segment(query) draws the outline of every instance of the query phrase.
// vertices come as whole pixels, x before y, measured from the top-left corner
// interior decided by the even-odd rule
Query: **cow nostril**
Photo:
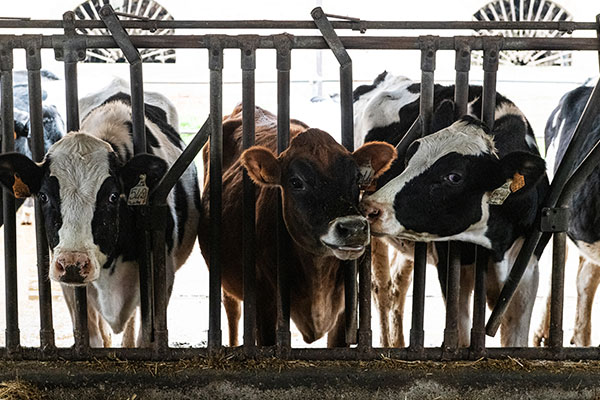
[[[350,232],[350,231],[345,225],[341,223],[337,223],[339,224],[336,224],[336,233],[341,237],[345,237],[349,236]]]

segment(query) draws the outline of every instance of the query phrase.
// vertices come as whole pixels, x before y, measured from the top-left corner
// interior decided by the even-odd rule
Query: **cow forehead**
[[[340,158],[345,156],[350,158],[351,154],[342,146],[333,139],[328,133],[315,129],[311,128],[297,135],[292,141],[289,148],[281,155],[284,162],[288,166],[295,160],[304,160],[315,166],[317,169],[326,174]]]
[[[53,145],[48,152],[48,156],[52,161],[50,165],[50,176],[55,176],[59,181],[62,195],[65,191],[76,192],[87,195],[94,195],[93,200],[95,200],[95,193],[103,182],[110,174],[109,154],[113,151],[109,144],[88,134],[77,132],[70,133]]]

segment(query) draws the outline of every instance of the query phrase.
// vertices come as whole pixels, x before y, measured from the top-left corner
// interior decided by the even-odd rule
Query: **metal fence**
[[[61,35],[0,35],[0,58],[2,137],[2,152],[14,149],[12,79],[13,49],[25,49],[28,74],[30,113],[34,161],[41,161],[44,157],[40,74],[42,49],[54,49],[56,58],[64,63],[66,87],[67,127],[69,131],[78,129],[77,63],[84,59],[87,48],[121,48],[130,64],[135,153],[145,152],[142,63],[137,48],[183,48],[208,50],[210,75],[210,117],[152,194],[149,205],[138,207],[137,224],[143,228],[142,243],[146,251],[140,262],[142,336],[150,346],[136,349],[114,348],[90,348],[88,339],[86,288],[77,288],[73,348],[59,348],[55,346],[48,275],[49,251],[45,236],[40,204],[35,203],[40,315],[40,347],[25,348],[20,345],[17,302],[15,199],[5,191],[3,196],[6,290],[6,347],[0,350],[0,357],[6,359],[86,359],[93,357],[170,360],[219,354],[242,358],[276,356],[291,359],[321,359],[352,360],[375,359],[383,356],[412,360],[439,360],[514,357],[545,359],[600,359],[600,348],[562,348],[562,311],[566,228],[565,205],[574,188],[581,184],[600,159],[600,146],[596,146],[574,172],[574,158],[593,120],[592,110],[600,108],[600,92],[596,85],[553,182],[535,227],[527,238],[486,327],[485,320],[485,278],[488,254],[480,247],[477,258],[471,347],[458,348],[457,324],[460,260],[456,251],[450,251],[446,322],[443,346],[425,349],[423,329],[425,286],[426,246],[420,242],[415,247],[413,307],[409,346],[405,348],[373,348],[371,328],[371,273],[369,256],[345,266],[346,338],[349,348],[301,349],[290,347],[289,291],[284,268],[278,262],[277,297],[277,345],[272,347],[256,347],[254,188],[248,177],[244,176],[244,301],[243,346],[232,348],[221,346],[221,268],[219,255],[221,208],[222,142],[222,74],[224,49],[240,49],[243,93],[243,147],[248,149],[254,142],[254,76],[257,49],[275,49],[277,54],[278,152],[283,151],[289,144],[289,117],[291,52],[296,49],[331,49],[340,64],[342,144],[351,151],[353,146],[352,61],[345,49],[412,49],[421,51],[421,80],[420,117],[398,145],[399,152],[404,151],[410,141],[429,132],[432,115],[435,62],[438,49],[456,51],[456,101],[459,116],[466,113],[472,51],[483,50],[484,69],[482,121],[493,126],[499,50],[575,50],[600,51],[600,38],[554,38],[479,36],[338,36],[335,30],[418,29],[547,29],[563,31],[597,30],[600,23],[558,22],[419,22],[346,20],[331,22],[319,7],[312,11],[313,21],[120,21],[110,6],[104,6],[100,14],[102,21],[78,21],[72,12],[65,13],[62,21],[0,20],[0,28],[56,28],[65,30]],[[210,137],[210,277],[208,346],[204,348],[169,348],[166,318],[165,232],[166,197],[178,178]],[[550,346],[546,348],[485,348],[485,335],[495,335],[502,314],[515,289],[531,255],[540,253],[554,234]],[[158,28],[231,29],[319,29],[319,36],[267,35],[220,35],[128,36],[124,28],[153,30]],[[101,28],[109,28],[111,36],[88,36],[77,34],[75,28]]]

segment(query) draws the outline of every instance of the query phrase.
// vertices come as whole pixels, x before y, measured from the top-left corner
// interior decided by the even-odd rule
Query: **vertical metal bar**
[[[166,247],[165,238],[166,222],[168,211],[168,207],[163,205],[157,205],[152,208],[150,215],[152,216],[152,260],[151,269],[154,275],[154,349],[158,356],[164,355],[168,349],[167,307],[170,293],[168,288],[166,272]]]
[[[255,195],[255,187],[244,168],[243,175],[243,239],[242,243],[243,249],[244,277],[244,299],[243,303],[244,311],[244,332],[243,343],[246,354],[252,357],[256,343],[256,262]],[[254,47],[241,48],[242,86],[242,96],[243,148],[246,149],[254,145],[255,141],[255,82],[256,52]]]
[[[359,319],[358,342],[358,349],[362,352],[367,352],[371,350],[372,346],[371,313],[371,289],[372,285],[371,276],[371,246],[369,245],[365,251],[365,253],[359,262]]]
[[[223,51],[220,46],[211,46],[209,50],[210,90],[210,112],[211,126],[210,149],[210,252],[209,287],[209,322],[208,345],[209,350],[214,351],[218,350],[222,345],[221,322],[221,230],[222,208],[222,150],[223,146],[222,129],[222,83]]]
[[[145,113],[144,104],[143,77],[143,65],[141,61],[130,65],[131,106],[132,104],[132,126],[133,130],[134,152],[136,154],[146,153],[146,145],[145,122],[144,117]]]
[[[455,38],[455,52],[456,50],[455,65],[456,74],[454,99],[455,105],[455,118],[457,119],[467,114],[468,110],[469,80],[469,74],[471,59],[471,49],[468,41],[460,38]]]
[[[598,14],[596,15],[597,33],[597,37],[600,42],[600,14]],[[600,49],[598,52],[599,67],[600,69]]]
[[[563,314],[564,292],[564,273],[566,254],[566,232],[555,232],[553,236],[553,249],[552,270],[551,293],[550,319],[549,342],[550,347],[557,348],[562,348],[563,342]]]
[[[36,238],[39,301],[40,315],[40,347],[43,352],[53,350],[55,346],[53,323],[51,287],[48,279],[49,265],[49,251],[41,205],[35,198],[35,216]],[[29,111],[32,158],[34,162],[41,162],[45,154],[43,123],[41,79],[40,73],[41,65],[40,47],[41,43],[41,36],[38,40],[32,39],[26,49],[26,64],[28,72]]]
[[[413,302],[412,313],[412,323],[410,333],[410,342],[409,349],[414,353],[419,353],[423,352],[424,336],[423,324],[424,314],[425,286],[427,251],[427,244],[420,242],[415,243],[414,256]],[[433,111],[434,93],[434,81],[435,59],[437,47],[437,39],[432,36],[420,37],[421,57],[421,72],[422,70],[420,101],[420,115],[422,132],[422,136],[429,134],[431,129],[431,123]]]
[[[446,321],[444,333],[444,344],[443,348],[444,352],[454,353],[458,347],[458,324],[459,302],[460,285],[461,263],[460,253],[461,249],[460,244],[456,242],[448,242],[447,275],[446,300]]]
[[[484,355],[485,349],[485,324],[486,302],[486,279],[489,257],[489,251],[483,247],[479,246],[475,246],[476,250],[476,258],[475,277],[474,290],[473,313],[473,323],[471,331],[471,343],[470,345],[471,357],[477,359]]]
[[[9,354],[17,353],[20,346],[20,336],[18,320],[18,296],[17,273],[16,230],[15,199],[9,190],[3,188],[4,243],[5,283],[6,328],[5,333],[7,350]],[[0,44],[1,109],[2,123],[2,152],[14,151],[14,126],[13,103],[13,82],[12,78],[13,60],[13,48]]]
[[[283,213],[281,201],[281,194],[278,199],[277,258],[277,348],[279,355],[285,357],[289,352],[291,345],[290,320],[290,301],[289,272],[286,267],[287,237],[287,233],[283,219]],[[277,98],[278,102],[277,125],[277,150],[279,155],[289,146],[290,136],[290,79],[291,55],[288,38],[282,35],[278,37],[277,56]]]
[[[499,38],[484,38],[484,59],[483,63],[484,75],[482,99],[482,112],[481,119],[492,131],[494,123],[494,117],[496,102],[496,81],[498,66],[498,59],[501,42],[500,42]]]

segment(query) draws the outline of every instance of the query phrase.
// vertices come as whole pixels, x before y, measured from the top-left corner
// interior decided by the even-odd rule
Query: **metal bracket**
[[[42,44],[42,35],[28,35],[24,37],[26,56],[26,65],[28,70],[41,70],[41,56],[40,51]]]
[[[248,36],[243,36],[241,40],[242,44],[241,50],[242,54],[241,61],[241,66],[242,70],[248,71],[255,70],[256,66],[256,48],[258,47],[259,37],[258,35],[246,35]]]
[[[273,35],[273,42],[277,52],[276,65],[277,70],[291,70],[291,50],[294,40],[294,36],[290,34],[285,33],[281,34]]]
[[[557,208],[544,207],[541,212],[540,229],[541,232],[566,232],[568,229],[570,210],[568,207],[555,207]]]
[[[311,11],[311,15],[317,27],[320,31],[324,39],[334,54],[340,64],[341,67],[345,67],[353,62],[352,61],[339,37],[335,31],[330,21],[328,20],[327,15],[323,11],[321,7],[317,7]]]
[[[496,36],[494,37],[484,37],[483,40],[484,57],[483,64],[483,70],[486,72],[495,72],[498,70],[499,52],[503,45],[504,38],[500,36]]]
[[[455,57],[455,70],[461,72],[466,72],[470,71],[471,61],[471,47],[470,40],[465,37],[455,37],[455,49],[456,53]]]
[[[117,44],[130,64],[134,65],[142,62],[140,55],[136,47],[132,43],[130,37],[123,27],[114,10],[110,4],[105,4],[100,10],[100,16]]]
[[[55,59],[58,61],[63,61],[67,63],[72,63],[85,60],[86,56],[86,49],[87,47],[85,38],[76,34],[74,26],[75,14],[70,11],[63,14],[63,25],[65,33],[65,38],[53,38],[53,46],[55,54]]]
[[[434,72],[435,70],[436,52],[439,47],[439,36],[426,35],[428,36],[420,36],[419,38],[421,53],[421,70],[425,72]]]

